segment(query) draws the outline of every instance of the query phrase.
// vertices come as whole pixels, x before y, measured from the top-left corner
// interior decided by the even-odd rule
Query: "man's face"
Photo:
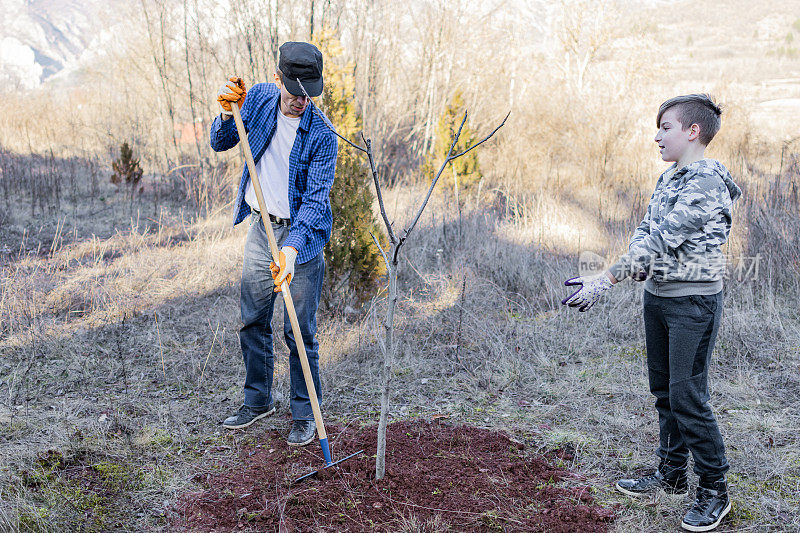
[[[676,107],[672,107],[664,112],[661,118],[660,127],[654,139],[660,149],[662,160],[670,162],[678,162],[690,146],[690,142],[697,138],[699,131],[697,125],[693,125],[685,129],[678,119]]]
[[[301,116],[307,107],[310,101],[310,98],[303,96],[296,96],[290,93],[282,83],[278,74],[276,72],[275,77],[275,83],[279,86],[281,95],[280,100],[281,111],[285,115],[291,117],[297,117]]]

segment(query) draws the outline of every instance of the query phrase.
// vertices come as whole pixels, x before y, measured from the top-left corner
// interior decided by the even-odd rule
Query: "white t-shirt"
[[[289,158],[295,139],[301,116],[294,118],[285,116],[281,111],[277,109],[277,129],[269,145],[256,166],[257,173],[268,212],[280,218],[290,218],[290,212],[288,194],[289,170]],[[248,205],[260,211],[251,178],[246,188],[245,199]]]

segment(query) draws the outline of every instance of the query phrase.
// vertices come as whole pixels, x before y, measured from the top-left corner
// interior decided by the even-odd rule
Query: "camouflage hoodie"
[[[742,194],[741,189],[736,185],[727,169],[717,160],[703,159],[676,170],[675,163],[660,176],[642,222],[635,231],[626,254],[609,269],[619,281],[638,271],[647,271],[648,279],[645,288],[651,293],[662,296],[683,296],[693,294],[715,294],[722,289],[722,280],[725,269],[725,258],[720,248],[727,240],[732,225],[732,205]]]

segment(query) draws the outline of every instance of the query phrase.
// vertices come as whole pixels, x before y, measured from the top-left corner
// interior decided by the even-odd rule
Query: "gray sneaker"
[[[237,412],[237,413],[227,418],[223,422],[223,427],[227,429],[239,429],[248,427],[257,420],[273,414],[277,411],[274,405],[263,408],[251,408],[243,404]]]
[[[648,496],[662,488],[668,494],[682,496],[688,494],[688,479],[687,474],[688,460],[681,462],[672,462],[662,459],[659,466],[652,475],[631,479],[622,479],[616,482],[616,489],[624,494],[635,497]]]
[[[683,529],[694,532],[705,532],[714,530],[731,509],[731,504],[728,494],[726,481],[724,477],[718,480],[712,481],[701,479],[698,485],[695,502],[686,514],[681,524]]]
[[[290,446],[304,446],[310,443],[314,440],[315,432],[315,424],[314,420],[294,420],[292,429],[288,437],[287,442]]]

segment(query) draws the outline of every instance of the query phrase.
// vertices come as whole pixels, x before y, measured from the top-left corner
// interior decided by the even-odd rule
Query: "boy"
[[[704,158],[704,150],[719,130],[721,110],[708,95],[693,94],[669,99],[661,105],[657,117],[658,132],[655,138],[663,160],[675,163],[659,177],[643,221],[635,231],[626,254],[605,273],[566,280],[565,285],[581,285],[580,289],[561,302],[584,311],[591,307],[603,292],[628,276],[640,281],[645,279],[644,314],[649,384],[656,401],[660,429],[659,466],[653,475],[640,478],[618,480],[615,488],[628,495],[640,497],[661,489],[673,494],[687,494],[688,457],[691,452],[699,479],[695,502],[684,516],[681,526],[688,531],[709,531],[715,529],[730,510],[725,474],[729,467],[719,429],[708,401],[708,368],[721,316],[724,257],[719,247],[727,241],[732,221],[732,204],[742,193],[724,166],[716,160]]]

